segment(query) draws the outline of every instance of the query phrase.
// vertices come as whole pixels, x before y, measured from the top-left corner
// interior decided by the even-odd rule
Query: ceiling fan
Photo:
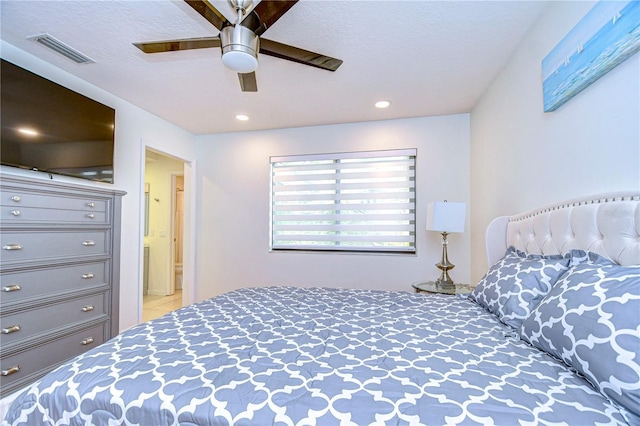
[[[262,0],[253,7],[253,0],[227,0],[237,15],[236,23],[229,22],[208,0],[183,0],[220,31],[219,36],[209,37],[169,40],[153,42],[132,43],[145,53],[152,53],[218,47],[222,48],[222,61],[226,67],[238,73],[241,89],[245,92],[257,92],[257,85],[255,71],[258,66],[257,57],[259,53],[331,71],[335,71],[342,64],[342,60],[337,59],[260,37],[261,35],[289,10],[299,0]]]

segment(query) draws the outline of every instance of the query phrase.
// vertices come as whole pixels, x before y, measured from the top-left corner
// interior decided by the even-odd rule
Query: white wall
[[[538,23],[525,38],[512,59],[472,111],[471,116],[471,173],[472,281],[480,280],[487,267],[484,245],[484,233],[487,225],[494,216],[513,214],[538,206],[574,197],[610,191],[640,189],[640,55],[636,54],[597,81],[554,112],[543,113],[541,61],[547,54],[593,6],[595,2],[552,2]]]
[[[124,329],[139,323],[141,300],[143,222],[142,217],[143,197],[144,147],[148,145],[167,153],[173,153],[176,157],[195,160],[195,143],[193,135],[137,107],[55,67],[2,41],[1,50],[4,59],[111,107],[116,110],[115,136],[115,185],[92,183],[83,180],[55,176],[56,180],[107,187],[126,191],[123,201],[120,272],[120,330]],[[5,167],[2,172],[24,174],[21,170]],[[30,176],[47,178],[39,174],[29,173]]]
[[[245,286],[281,285],[314,286],[411,290],[411,282],[438,278],[438,271],[434,264],[440,260],[441,251],[440,234],[424,232],[426,205],[433,200],[469,201],[469,115],[464,115],[412,119],[202,136],[197,137],[200,218],[198,224],[198,300]],[[269,253],[269,156],[402,148],[417,148],[417,255],[381,255],[286,253]],[[457,282],[469,282],[469,251],[470,237],[468,233],[450,235],[449,258],[457,267],[450,273]]]

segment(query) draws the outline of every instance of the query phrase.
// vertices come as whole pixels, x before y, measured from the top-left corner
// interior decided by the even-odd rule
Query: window
[[[271,250],[304,250],[415,253],[415,169],[416,149],[293,156],[271,158]]]

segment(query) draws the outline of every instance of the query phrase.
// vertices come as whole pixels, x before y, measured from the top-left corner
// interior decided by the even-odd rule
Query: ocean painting
[[[587,14],[542,61],[544,112],[554,111],[574,96],[629,57],[640,50],[640,1],[611,1],[601,0]]]

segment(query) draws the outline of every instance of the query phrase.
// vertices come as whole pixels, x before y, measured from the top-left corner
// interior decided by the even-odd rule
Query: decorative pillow
[[[590,252],[588,259],[570,269],[523,323],[520,331],[522,338],[538,348],[562,360],[582,374],[602,393],[637,417],[633,421],[640,421],[640,266],[621,266]]]
[[[595,259],[590,259],[590,255],[594,255],[596,254],[577,249],[573,249],[570,253],[570,262],[569,266],[570,268],[579,264],[583,262],[597,260]],[[612,262],[604,258],[597,259],[610,265]]]
[[[510,246],[501,260],[491,267],[469,296],[469,298],[493,313],[504,323],[516,329],[520,327],[523,321],[546,295],[564,272],[568,270],[569,256],[555,255],[551,256],[527,255]]]

